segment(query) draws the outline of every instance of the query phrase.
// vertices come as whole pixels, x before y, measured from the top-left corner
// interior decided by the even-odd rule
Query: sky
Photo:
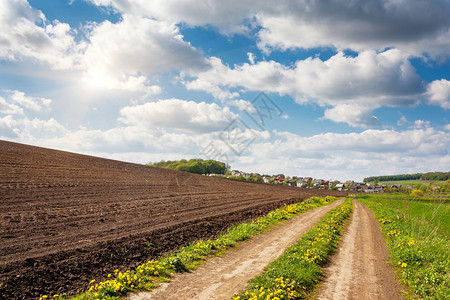
[[[0,0],[0,139],[10,141],[137,163],[193,158],[214,159],[228,163],[234,169],[251,172],[340,180],[360,180],[369,176],[450,170],[450,0],[402,0],[320,1],[298,0],[275,1],[259,0],[220,1],[208,0]]]

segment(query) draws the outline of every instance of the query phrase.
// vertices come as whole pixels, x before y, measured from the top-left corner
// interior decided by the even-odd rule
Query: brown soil
[[[338,252],[332,257],[330,265],[325,270],[325,278],[317,293],[317,299],[383,299],[390,300],[401,299],[399,292],[402,288],[395,279],[392,267],[388,264],[389,259],[384,239],[379,226],[372,212],[364,205],[355,200],[355,208],[352,217],[346,231],[340,244]]]
[[[212,238],[232,224],[255,218],[283,205],[313,196],[335,195],[341,196],[346,194],[333,191],[304,189],[234,181],[191,174],[35,147],[0,141],[0,299],[28,299],[51,293],[77,292],[85,289],[92,278],[100,279],[116,268],[129,269],[146,260],[150,259],[200,238]]]
[[[278,258],[288,247],[293,244],[312,227],[316,225],[325,214],[342,203],[343,199],[332,204],[307,212],[276,227],[270,231],[262,234],[248,241],[241,243],[236,250],[227,252],[224,256],[212,258],[194,272],[181,274],[172,279],[169,283],[165,283],[151,292],[140,293],[130,298],[132,300],[163,300],[194,299],[198,300],[221,299],[230,299],[236,294],[245,289],[249,280],[261,274],[267,265]]]

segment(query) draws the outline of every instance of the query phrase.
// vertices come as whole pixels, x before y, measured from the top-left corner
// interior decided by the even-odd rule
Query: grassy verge
[[[157,282],[170,280],[173,274],[177,272],[181,272],[194,268],[209,255],[214,254],[219,254],[229,247],[234,247],[238,242],[246,240],[253,236],[270,229],[270,227],[312,209],[335,202],[336,198],[329,196],[321,198],[313,197],[305,201],[291,205],[287,205],[251,222],[243,223],[233,226],[215,240],[200,241],[184,247],[157,260],[147,262],[137,267],[133,270],[123,272],[116,270],[107,276],[108,280],[98,282],[94,279],[90,281],[91,286],[89,291],[70,298],[74,300],[86,300],[103,299],[107,300],[120,299],[129,292],[134,292],[142,290],[149,290],[155,287]],[[69,299],[60,295],[47,296],[43,295],[40,300],[51,298],[55,299]]]
[[[450,228],[449,218],[450,214],[449,206],[438,201],[431,201],[427,203],[421,202],[412,197],[403,196],[399,199],[396,195],[367,195],[357,197],[374,212],[385,236],[392,263],[402,284],[407,287],[406,297],[411,298],[440,299],[450,299],[450,240],[449,236]]]
[[[331,211],[314,227],[307,232],[296,244],[289,247],[282,256],[267,267],[265,273],[251,280],[249,284],[248,290],[242,292],[233,298],[234,300],[241,299],[297,299],[306,298],[313,290],[315,286],[319,281],[322,275],[321,267],[326,264],[331,253],[335,251],[338,242],[340,238],[341,232],[350,216],[353,208],[353,202],[347,198],[344,204]]]

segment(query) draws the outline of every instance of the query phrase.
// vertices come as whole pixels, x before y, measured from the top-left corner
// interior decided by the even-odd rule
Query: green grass
[[[440,196],[423,200],[406,195],[389,194],[381,195],[361,195],[357,197],[374,212],[385,236],[392,264],[395,268],[401,284],[407,287],[406,296],[410,298],[439,299],[450,299],[450,219],[450,207],[442,201],[448,197]]]
[[[249,299],[253,300],[262,299],[302,299],[308,297],[322,276],[322,266],[327,263],[329,257],[335,250],[346,221],[350,217],[353,207],[353,202],[348,199],[340,206],[332,210],[314,227],[301,237],[297,243],[289,247],[282,256],[268,266],[265,273],[251,280],[248,289],[235,296],[233,299]]]
[[[436,181],[424,180],[401,180],[399,181],[380,181],[377,183],[384,185],[389,184],[393,184],[410,185],[414,185],[418,183],[433,184],[437,184],[442,183],[445,181],[440,181],[434,180]]]
[[[64,295],[57,295],[57,297],[44,295],[39,299],[61,299],[86,300],[103,299],[107,300],[120,299],[129,292],[134,292],[142,290],[149,290],[155,287],[158,282],[170,280],[174,273],[194,269],[210,255],[223,253],[227,248],[234,247],[238,242],[246,240],[262,232],[268,231],[273,226],[302,213],[315,208],[335,202],[336,198],[328,196],[323,198],[313,197],[305,201],[290,205],[286,205],[282,208],[276,210],[269,213],[265,216],[258,218],[251,222],[243,223],[233,226],[215,240],[198,241],[169,254],[157,260],[145,262],[133,270],[123,272],[115,270],[107,276],[109,280],[98,281],[94,279],[90,282],[91,286],[87,292],[69,298]]]
[[[406,214],[411,218],[414,219],[415,229],[416,233],[420,231],[421,225],[432,226],[436,232],[445,236],[450,237],[450,203],[448,195],[440,194],[431,195],[431,194],[420,197],[413,197],[407,194],[386,194],[359,195],[358,198],[367,198],[400,211]]]

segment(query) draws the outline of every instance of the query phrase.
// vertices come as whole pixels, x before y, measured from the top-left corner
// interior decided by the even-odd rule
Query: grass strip
[[[120,299],[129,292],[134,292],[144,290],[150,290],[155,287],[157,282],[166,281],[170,280],[174,273],[186,271],[190,269],[195,269],[199,262],[204,261],[207,256],[213,254],[219,254],[228,248],[233,247],[238,243],[258,234],[267,231],[273,226],[300,214],[318,207],[330,204],[332,202],[337,201],[335,197],[328,196],[326,197],[312,197],[302,202],[288,205],[269,213],[265,216],[256,219],[251,222],[247,222],[232,226],[224,233],[219,235],[216,240],[198,241],[169,254],[157,260],[148,261],[140,265],[133,270],[128,270],[124,272],[117,270],[107,276],[111,279],[98,282],[94,279],[90,281],[91,286],[88,291],[73,297],[69,298],[62,295],[42,296],[40,300],[51,298],[56,299],[90,300],[103,299],[107,300]]]
[[[441,228],[448,227],[448,215],[440,212],[441,209],[447,211],[448,207],[430,202],[426,208],[422,202],[417,206],[412,196],[408,202],[404,195],[400,200],[394,195],[362,196],[361,201],[371,209],[376,216],[385,237],[392,264],[395,268],[401,284],[408,288],[404,295],[408,298],[441,299],[450,299],[450,238],[443,232],[449,232],[449,228]],[[418,209],[423,211],[423,217],[418,217]],[[436,212],[429,214],[430,207]]]
[[[346,222],[349,218],[353,209],[353,202],[348,198],[342,205],[332,210],[314,227],[301,237],[297,243],[289,247],[282,256],[268,266],[265,273],[251,280],[249,283],[248,289],[233,297],[234,300],[247,299],[255,300],[260,299],[304,299],[312,292],[322,276],[322,268],[328,261],[330,254],[334,252],[340,239],[341,234]]]

